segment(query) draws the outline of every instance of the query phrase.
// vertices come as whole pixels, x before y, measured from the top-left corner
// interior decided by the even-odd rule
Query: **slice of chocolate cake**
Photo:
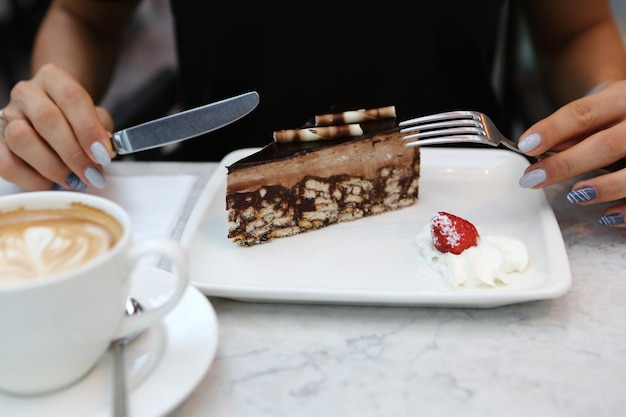
[[[329,124],[339,120],[350,125],[323,127],[305,127],[301,129],[275,132],[275,139],[290,141],[286,143],[273,142],[251,156],[240,160],[228,167],[226,198],[229,224],[229,238],[241,245],[248,246],[321,228],[338,222],[349,221],[411,205],[417,201],[420,160],[419,147],[408,148],[404,146],[395,118],[371,120],[356,124],[348,118],[354,111],[341,114],[316,116],[316,125]],[[309,137],[327,139],[326,134],[331,131],[331,135],[352,135],[347,137],[310,141]]]

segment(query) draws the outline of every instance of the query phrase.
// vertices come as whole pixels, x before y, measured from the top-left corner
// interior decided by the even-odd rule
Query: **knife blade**
[[[218,129],[236,121],[243,117],[253,110],[259,103],[259,94],[253,91],[178,113],[144,123],[112,133],[112,141],[115,151],[121,155],[159,147],[189,139]]]

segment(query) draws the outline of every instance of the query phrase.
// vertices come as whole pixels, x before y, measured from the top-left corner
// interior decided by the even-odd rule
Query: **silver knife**
[[[182,141],[218,129],[236,121],[243,117],[253,110],[259,103],[259,94],[254,91],[164,117],[113,133],[112,138],[113,147],[117,153],[121,155],[154,148]]]

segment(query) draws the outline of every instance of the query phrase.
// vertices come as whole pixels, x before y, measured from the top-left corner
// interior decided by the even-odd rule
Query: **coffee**
[[[124,208],[110,200],[89,194],[65,191],[36,191],[0,196],[0,391],[19,394],[41,394],[67,387],[86,375],[106,352],[112,341],[155,324],[174,308],[185,293],[188,285],[187,265],[184,247],[174,239],[163,237],[131,241],[133,234],[131,218]],[[141,266],[142,261],[155,256],[162,257],[172,263],[171,285],[133,285],[146,271]],[[144,309],[141,315],[127,316],[124,306],[129,296],[143,301]]]
[[[112,217],[99,209],[78,203],[74,203],[67,208],[53,209],[21,209],[0,213],[0,285],[8,283],[24,282],[40,278],[50,277],[81,266],[107,252],[121,237],[123,233],[122,226]]]

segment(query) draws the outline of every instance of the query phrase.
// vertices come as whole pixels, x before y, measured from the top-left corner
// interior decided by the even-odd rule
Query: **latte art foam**
[[[53,210],[21,210],[14,212],[0,214],[0,283],[21,282],[34,279],[52,276],[75,268],[106,253],[121,236],[121,226],[106,214],[98,210],[84,206],[73,206],[69,209]]]

